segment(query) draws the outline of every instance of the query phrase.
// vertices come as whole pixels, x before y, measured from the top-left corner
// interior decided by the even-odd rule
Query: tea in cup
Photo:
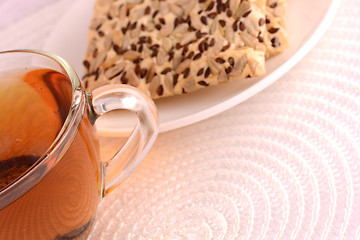
[[[64,59],[50,53],[32,50],[15,50],[0,53],[0,207],[0,239],[85,239],[89,233],[96,214],[97,207],[101,199],[119,185],[137,166],[149,150],[157,135],[158,129],[158,119],[155,105],[143,92],[129,86],[121,85],[104,86],[89,93],[84,90],[74,70]],[[99,154],[99,144],[94,123],[103,113],[118,109],[128,110],[136,114],[138,121],[127,142],[117,154],[109,162],[101,162]]]

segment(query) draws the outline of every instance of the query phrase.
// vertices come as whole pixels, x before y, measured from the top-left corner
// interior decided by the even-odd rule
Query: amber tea
[[[158,130],[158,118],[156,106],[152,100],[141,91],[131,86],[116,84],[100,87],[90,92],[85,92],[74,70],[66,60],[51,53],[39,50],[24,49],[0,52],[0,239],[32,240],[71,239],[85,239],[89,234],[100,200],[109,194],[131,174],[148,152],[156,138]],[[94,123],[104,114],[114,110],[126,110],[133,113],[137,121],[127,141],[112,158],[102,162],[99,156],[99,144]],[[114,121],[121,123],[123,118],[118,115]],[[41,63],[41,67],[31,67]]]
[[[32,188],[14,202],[0,210],[0,239],[78,239],[85,238],[93,220],[100,197],[99,190],[99,168],[98,145],[94,130],[84,113],[84,116],[73,141],[63,157],[46,176]],[[17,69],[1,73],[0,80],[0,191],[11,187],[15,180],[21,177],[37,165],[39,160],[51,146],[60,132],[70,110],[72,98],[72,86],[70,80],[63,74],[54,70],[37,68],[27,68],[25,69]],[[17,226],[24,226],[21,230]]]

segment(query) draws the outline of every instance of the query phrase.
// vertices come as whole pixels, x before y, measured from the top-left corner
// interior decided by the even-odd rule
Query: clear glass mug
[[[104,86],[89,93],[84,90],[73,68],[63,59],[47,52],[31,50],[17,50],[13,51],[0,52],[0,226],[0,239],[84,239],[88,236],[100,199],[120,184],[138,165],[152,146],[158,131],[158,118],[156,108],[152,100],[138,90],[129,86],[119,85]],[[97,118],[103,114],[116,109],[126,109],[136,114],[138,121],[133,131],[125,144],[109,162],[100,162],[99,145],[94,124]]]

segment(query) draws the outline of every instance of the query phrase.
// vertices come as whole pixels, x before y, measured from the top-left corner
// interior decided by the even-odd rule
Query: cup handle
[[[98,88],[87,94],[90,110],[89,108],[89,113],[95,115],[90,118],[95,119],[95,120],[103,114],[113,110],[129,110],[137,115],[138,121],[128,139],[124,145],[115,155],[110,161],[103,164],[103,172],[102,197],[103,197],[116,188],[139,164],[143,159],[150,149],[154,142],[158,132],[158,117],[156,108],[154,103],[149,97],[139,90],[131,86],[118,84],[113,84]]]

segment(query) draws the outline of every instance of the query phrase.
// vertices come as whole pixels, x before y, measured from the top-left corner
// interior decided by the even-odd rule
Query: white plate
[[[323,34],[333,19],[340,4],[340,0],[289,0],[288,9],[288,31],[290,46],[285,52],[271,59],[266,62],[266,76],[261,78],[248,80],[235,81],[219,86],[203,89],[187,95],[161,99],[156,101],[160,120],[160,132],[168,131],[194,123],[215,115],[232,107],[238,104],[259,92],[281,77],[285,73],[293,67],[301,58],[305,56],[320,38]],[[88,27],[92,16],[94,0],[78,0],[68,11],[55,27],[46,42],[44,50],[50,51],[61,56],[70,62],[77,72],[79,76],[83,76],[83,68],[82,63],[86,48]],[[100,134],[110,136],[117,136],[131,131],[133,124],[133,118],[127,114],[123,115],[123,112],[116,112],[106,115],[99,119],[96,124]],[[118,120],[121,114],[121,124]]]

